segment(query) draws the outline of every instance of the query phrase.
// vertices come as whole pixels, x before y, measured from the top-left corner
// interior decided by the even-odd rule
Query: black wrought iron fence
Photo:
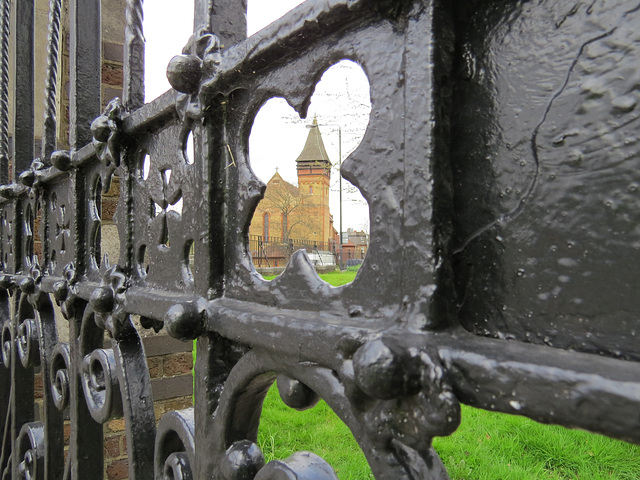
[[[299,409],[309,408],[322,397],[354,433],[377,479],[448,478],[430,440],[458,428],[460,402],[640,443],[638,248],[638,66],[640,59],[637,4],[627,0],[606,3],[412,0],[311,0],[247,40],[244,0],[195,0],[195,34],[167,69],[173,90],[144,104],[142,1],[127,0],[123,96],[100,113],[100,0],[71,0],[68,7],[70,30],[69,151],[54,143],[61,1],[51,0],[46,111],[42,148],[34,153],[33,78],[34,1],[2,2],[0,129],[0,229],[2,344],[0,375],[0,416],[3,420],[0,478],[103,479],[103,423],[121,414],[125,417],[130,479],[193,478],[201,479],[336,478],[328,464],[310,452],[267,463],[255,442],[264,394],[277,377],[284,402]],[[319,279],[302,252],[294,253],[278,282],[267,282],[256,274],[246,232],[264,187],[249,168],[247,138],[255,113],[267,98],[281,95],[303,116],[317,80],[325,69],[344,57],[361,64],[371,83],[372,114],[363,143],[342,165],[342,173],[364,193],[371,213],[371,247],[354,283],[333,289]],[[167,412],[156,422],[144,347],[131,315],[140,315],[142,328],[163,329],[175,338],[197,342],[193,409]],[[121,248],[111,264],[99,255],[100,203],[116,172],[122,186],[115,216]],[[8,131],[8,88],[15,91],[14,130]],[[34,224],[39,215],[42,257],[34,256]],[[69,452],[63,448],[63,413],[70,418]],[[42,401],[34,401],[35,370],[42,372]],[[187,136],[194,135],[195,159],[185,158]],[[68,341],[58,331],[60,314],[69,327]],[[10,33],[15,35],[15,57],[9,58]],[[8,78],[10,61],[16,68],[15,82]],[[167,208],[182,198],[182,212]]]

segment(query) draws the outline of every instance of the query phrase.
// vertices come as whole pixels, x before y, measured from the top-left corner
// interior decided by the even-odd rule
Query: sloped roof
[[[299,194],[299,188],[294,185],[288,182],[282,178],[280,174],[276,170],[276,172],[268,182],[267,187],[271,186],[275,183],[283,186],[280,188],[284,188],[290,192],[295,195]]]
[[[314,117],[305,145],[296,162],[326,162],[331,163],[323,142],[318,125],[317,118]]]

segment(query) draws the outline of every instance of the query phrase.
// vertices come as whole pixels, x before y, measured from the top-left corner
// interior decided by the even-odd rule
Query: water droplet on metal
[[[476,62],[476,58],[472,51],[469,43],[465,43],[462,48],[462,57],[463,61],[462,70],[462,75],[461,75],[464,80],[471,80],[475,77],[477,69]]]
[[[618,96],[612,100],[612,105],[613,109],[622,112],[630,112],[635,108],[637,104],[637,100],[633,94]]]
[[[579,264],[578,263],[575,259],[566,257],[565,257],[558,259],[557,263],[562,266],[572,268],[570,267],[575,267]]]

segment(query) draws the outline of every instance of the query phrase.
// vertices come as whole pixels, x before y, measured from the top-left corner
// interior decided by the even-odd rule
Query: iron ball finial
[[[195,305],[188,303],[183,304],[176,304],[169,308],[164,318],[164,324],[167,331],[172,337],[182,340],[192,340],[197,338],[202,332],[204,328],[204,320],[203,316],[198,310]]]
[[[167,77],[172,87],[176,90],[182,93],[191,94],[197,93],[202,76],[202,60],[194,55],[177,55],[172,58],[167,68]]]

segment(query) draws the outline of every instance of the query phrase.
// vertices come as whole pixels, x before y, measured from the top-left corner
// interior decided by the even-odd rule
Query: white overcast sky
[[[283,99],[273,99],[267,102],[255,119],[250,139],[250,160],[254,172],[266,183],[275,172],[276,166],[284,179],[296,184],[295,161],[303,146],[308,134],[307,126],[316,113],[320,124],[331,124],[320,129],[329,155],[336,167],[332,172],[332,186],[330,196],[331,209],[337,230],[339,225],[338,150],[338,129],[334,125],[342,126],[342,160],[357,147],[366,127],[369,111],[369,86],[364,72],[353,62],[343,62],[327,70],[316,88],[307,119],[302,121]],[[181,53],[193,30],[193,0],[147,0],[144,4],[144,30],[146,41],[146,98],[148,102],[170,88],[165,73],[167,64],[172,57]],[[248,0],[248,35],[253,34],[277,19],[302,2],[302,0]],[[368,228],[368,209],[365,201],[356,189],[343,179],[343,230]]]

